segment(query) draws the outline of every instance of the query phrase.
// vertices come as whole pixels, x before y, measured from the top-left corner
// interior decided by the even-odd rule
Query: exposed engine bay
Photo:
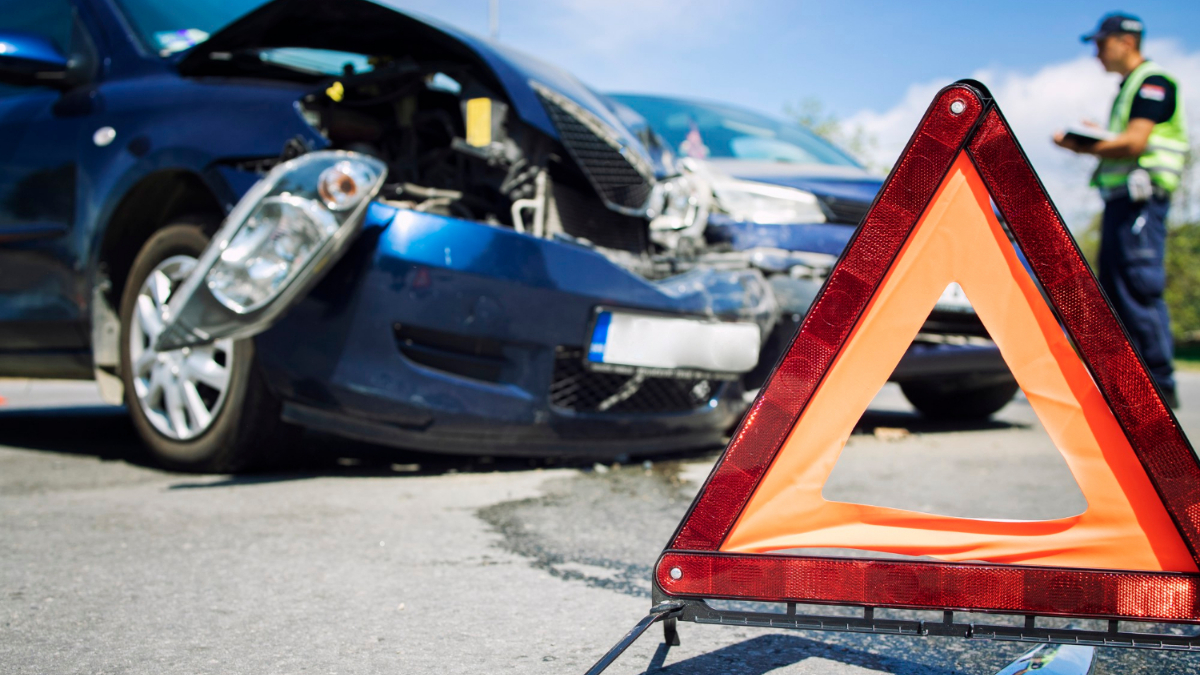
[[[702,268],[732,271],[758,269],[775,274],[822,278],[835,261],[836,255],[797,252],[781,246],[741,250],[706,235],[710,213],[735,200],[715,197],[723,191],[706,168],[676,157],[640,114],[614,99],[596,93],[564,71],[526,57],[474,44],[473,39],[363,0],[326,3],[315,0],[275,0],[190,51],[179,65],[183,74],[288,80],[313,86],[297,103],[298,111],[332,148],[361,152],[381,160],[388,166],[388,179],[379,198],[396,206],[509,228],[538,237],[572,242],[590,247],[636,275],[654,281]],[[284,149],[284,161],[317,147],[299,138]],[[809,196],[808,214],[823,222],[822,208]],[[758,203],[770,196],[738,193],[741,203]]]
[[[511,261],[571,260],[560,272],[580,283],[569,295],[591,322],[555,339],[555,353],[581,371],[631,378],[594,401],[597,411],[617,404],[636,393],[646,377],[687,380],[737,379],[746,390],[759,387],[795,332],[866,209],[862,188],[771,184],[757,173],[739,174],[687,148],[706,148],[694,118],[680,159],[652,129],[644,116],[613,96],[600,95],[556,67],[364,0],[275,0],[198,45],[178,63],[184,76],[287,81],[304,128],[294,131],[278,160],[232,161],[238,169],[268,170],[234,208],[184,288],[194,293],[170,302],[178,331],[164,330],[157,347],[169,350],[221,336],[246,337],[263,332],[347,250],[359,224],[387,212],[432,234],[452,231],[456,240],[488,240],[513,244]],[[471,307],[464,322],[452,313],[409,318],[406,323],[458,340],[478,340]],[[947,326],[957,336],[978,322],[966,301]],[[468,295],[484,303],[487,269],[470,272]],[[719,340],[737,346],[696,357],[686,348]],[[405,241],[391,253],[417,259],[429,252]],[[668,326],[640,316],[670,314],[671,326],[646,333],[643,326]],[[754,356],[732,365],[716,362],[716,353]],[[451,271],[450,247],[443,258],[423,263]],[[513,312],[529,310],[524,293],[512,300]],[[455,351],[440,338],[420,348]],[[712,392],[707,385],[690,393],[699,402]],[[382,235],[403,239],[407,232],[395,227]],[[736,128],[748,134],[761,128],[744,124]]]
[[[540,173],[544,171],[550,148],[545,138],[518,128],[511,135],[506,120],[508,107],[493,91],[471,78],[466,67],[420,65],[410,60],[388,61],[363,74],[350,74],[309,95],[299,103],[303,116],[331,142],[332,147],[372,155],[388,163],[389,179],[380,197],[398,206],[526,230],[525,215],[512,206],[536,196]]]
[[[385,59],[368,71],[325,81],[298,103],[302,116],[336,148],[366,153],[382,160],[389,166],[388,180],[379,198],[394,206],[511,228],[536,236],[570,241],[593,248],[643,278],[661,279],[702,267],[733,271],[753,268],[820,280],[834,261],[832,256],[777,250],[738,251],[705,241],[704,230],[713,197],[703,175],[675,159],[647,126],[636,140],[656,154],[674,175],[661,175],[600,118],[551,89],[532,83],[562,139],[557,141],[519,119],[488,76],[478,77],[473,66]]]

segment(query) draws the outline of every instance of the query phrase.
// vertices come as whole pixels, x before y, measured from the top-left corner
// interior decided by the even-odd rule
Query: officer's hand
[[[1084,151],[1082,149],[1074,138],[1068,138],[1065,132],[1061,131],[1054,134],[1053,139],[1054,143],[1059,146],[1078,153]]]

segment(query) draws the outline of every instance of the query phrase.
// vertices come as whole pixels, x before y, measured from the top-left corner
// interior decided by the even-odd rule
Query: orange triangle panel
[[[966,81],[940,92],[812,308],[789,350],[752,407],[656,566],[655,587],[666,597],[722,598],[1200,622],[1200,462],[1150,379],[994,101]],[[947,285],[960,283],[1077,482],[1088,504],[1078,516],[1042,521],[1007,521],[958,518],[823,499],[822,490],[856,422],[901,358]],[[798,556],[778,552],[800,549],[847,548],[929,558],[917,560]],[[993,202],[1009,225],[1007,231],[995,215]],[[1021,263],[1019,247],[1034,275]]]

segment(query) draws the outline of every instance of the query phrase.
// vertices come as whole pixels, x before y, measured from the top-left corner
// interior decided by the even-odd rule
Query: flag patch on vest
[[[1157,101],[1164,101],[1166,96],[1166,91],[1163,86],[1151,84],[1143,84],[1139,91],[1139,96],[1146,99]]]

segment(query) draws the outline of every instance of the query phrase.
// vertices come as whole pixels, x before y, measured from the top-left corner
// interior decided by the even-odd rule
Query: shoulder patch
[[[1166,91],[1163,86],[1152,84],[1143,84],[1139,90],[1138,95],[1143,98],[1156,101],[1164,101],[1166,96]]]

